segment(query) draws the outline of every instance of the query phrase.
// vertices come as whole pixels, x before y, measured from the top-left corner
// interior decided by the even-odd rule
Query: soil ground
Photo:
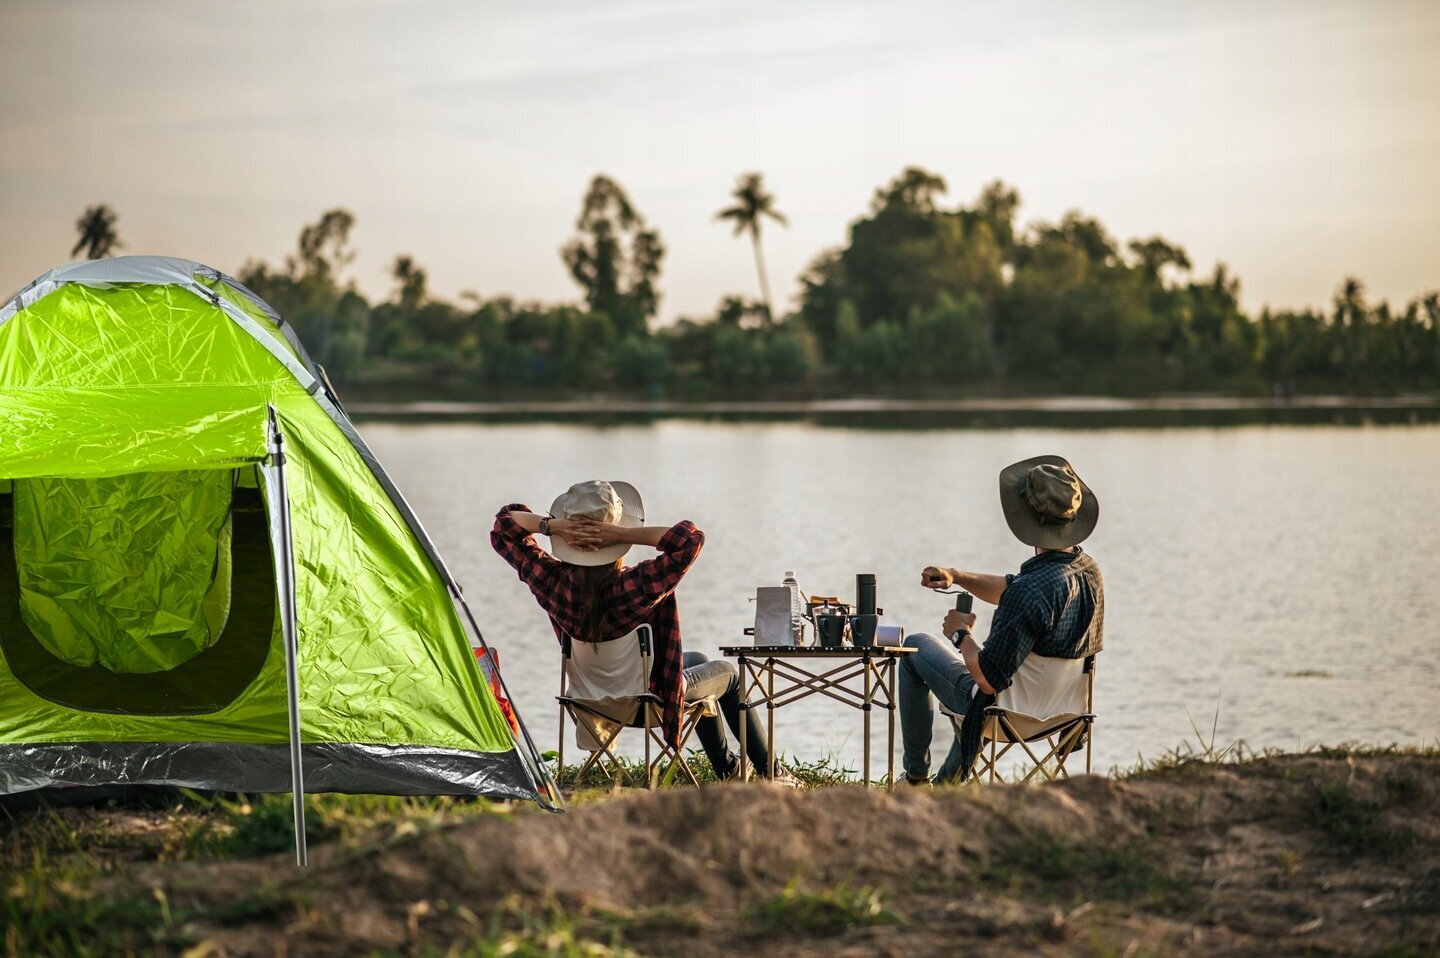
[[[310,869],[298,871],[287,853],[226,859],[246,849],[194,807],[41,810],[0,817],[6,929],[0,950],[9,954],[158,954],[202,958],[260,955],[676,955],[855,956],[1046,955],[1440,955],[1440,755],[1329,751],[1227,764],[1184,762],[1122,778],[1083,777],[1052,784],[971,786],[894,792],[840,786],[796,792],[760,783],[583,797],[565,815],[493,806],[468,814],[375,814],[312,848]],[[283,849],[285,818],[277,814],[273,823]]]

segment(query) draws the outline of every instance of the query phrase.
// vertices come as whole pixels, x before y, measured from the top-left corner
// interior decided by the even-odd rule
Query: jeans
[[[684,652],[683,659],[687,701],[694,701],[710,696],[716,696],[723,716],[738,740],[740,719],[739,680],[736,668],[727,661],[711,661],[701,652]],[[718,717],[708,716],[699,720],[695,731],[718,778],[728,778],[732,769],[738,769],[738,759],[731,749]],[[746,710],[746,749],[748,758],[758,774],[768,774],[770,760],[763,730],[755,710]]]
[[[917,633],[905,637],[904,645],[918,651],[901,658],[899,665],[898,697],[903,749],[902,764],[907,777],[917,781],[928,777],[934,716],[932,694],[949,710],[963,717],[969,708],[976,686],[959,651],[949,640],[924,633]],[[961,746],[956,737],[935,779],[939,783],[953,780],[960,772]]]

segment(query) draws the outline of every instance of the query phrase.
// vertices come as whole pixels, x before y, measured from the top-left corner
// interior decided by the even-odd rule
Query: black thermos
[[[857,614],[864,615],[875,615],[877,610],[876,597],[876,574],[863,574],[856,574],[857,608]]]

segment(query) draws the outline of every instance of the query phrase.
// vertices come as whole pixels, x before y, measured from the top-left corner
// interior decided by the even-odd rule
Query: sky
[[[353,279],[372,300],[390,295],[393,258],[408,253],[429,273],[431,293],[571,302],[580,298],[559,257],[590,177],[601,171],[618,180],[666,243],[661,320],[708,315],[725,294],[759,294],[751,248],[714,218],[741,172],[761,171],[790,227],[766,223],[763,244],[778,304],[793,305],[804,266],[823,249],[840,245],[878,187],[912,164],[943,176],[949,205],[969,204],[988,180],[1003,179],[1021,192],[1021,223],[1053,221],[1074,208],[1096,217],[1123,241],[1157,234],[1185,247],[1201,275],[1223,260],[1240,279],[1246,308],[1324,306],[1347,274],[1397,305],[1440,285],[1440,2],[1393,0],[1207,3],[708,0],[244,0],[0,0],[0,296],[67,259],[82,210],[102,201],[117,210],[124,252],[186,256],[234,273],[250,258],[281,263],[304,226],[335,206],[355,213]]]

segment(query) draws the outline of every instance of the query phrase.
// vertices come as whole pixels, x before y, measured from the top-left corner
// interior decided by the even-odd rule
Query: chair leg
[[[655,761],[660,785],[669,785],[678,771],[683,773],[692,786],[700,787],[700,782],[684,753],[685,747],[691,739],[698,725],[699,721],[706,717],[704,712],[698,709],[688,709],[682,722],[678,745],[672,748],[663,738],[663,730],[647,729],[647,738],[652,738],[659,751]],[[663,772],[659,766],[663,763]]]
[[[1006,752],[1010,751],[1008,742],[1003,751],[999,746],[999,735],[995,735],[999,720],[994,716],[985,716],[985,731],[982,735],[981,742],[981,760],[985,765],[976,777],[991,782],[999,782],[999,759],[1004,758]],[[989,759],[985,759],[985,742],[984,735],[989,735]]]
[[[999,729],[1005,737],[1005,747],[995,759],[994,765],[991,769],[992,775],[991,782],[1001,781],[1001,775],[999,775],[999,759],[1003,758],[1015,746],[1020,745],[1030,757],[1030,761],[1035,762],[1035,756],[1025,745],[1024,739],[1015,731],[1015,726],[1002,714],[995,719],[999,721]],[[1032,768],[1020,781],[1027,783],[1035,772]],[[991,742],[992,748],[995,742]]]
[[[1027,781],[1038,772],[1047,780],[1068,779],[1069,774],[1065,764],[1085,729],[1082,722],[1061,728],[1058,732],[1047,737],[1045,741],[1049,749],[1042,758],[1037,758],[1025,743],[1021,743],[1036,765],[1035,769],[1025,777]],[[1051,772],[1048,764],[1053,758],[1056,768]]]
[[[657,767],[661,758],[657,757],[653,765],[651,759],[651,751],[653,732],[653,727],[651,722],[652,714],[651,706],[647,704],[642,706],[644,715],[645,745],[645,766],[646,786],[648,790],[655,790],[657,786]]]
[[[1027,755],[1033,764],[1032,768],[1021,780],[1028,781],[1036,775],[1041,775],[1047,780],[1052,780],[1054,776],[1050,772],[1045,764],[1054,753],[1053,745],[1043,758],[1038,757],[1026,741],[1022,739],[1017,743]],[[1047,739],[1047,744],[1051,741]]]
[[[564,758],[564,748],[565,730],[566,708],[562,703],[559,710],[559,729],[557,745],[557,761],[556,784],[558,789],[565,769]]]
[[[1083,720],[1069,730],[1062,738],[1057,748],[1058,777],[1070,778],[1065,764],[1076,748],[1087,747],[1086,759],[1088,775],[1090,767],[1090,756],[1086,734],[1087,724]]]
[[[603,741],[597,739],[598,749],[593,751],[577,772],[574,780],[577,787],[590,769],[597,766],[603,770],[613,786],[624,777],[624,765],[612,749],[624,727],[617,725],[607,733]],[[571,720],[577,727],[581,724],[579,716],[571,711]],[[595,718],[607,718],[597,714]],[[575,709],[572,704],[568,709]]]
[[[1092,759],[1094,751],[1093,744],[1093,722],[1087,721],[1084,747],[1086,754],[1086,775],[1092,774]]]
[[[1063,759],[1059,761],[1059,767],[1056,773],[1052,773],[1048,764],[1051,759],[1057,755],[1057,744],[1053,738],[1047,738],[1046,742],[1050,747],[1043,757],[1037,757],[1028,744],[1023,741],[1019,743],[1033,763],[1033,768],[1023,777],[1022,782],[1027,782],[1037,775],[1041,776],[1048,781],[1052,781],[1059,777],[1057,773],[1063,773]]]

